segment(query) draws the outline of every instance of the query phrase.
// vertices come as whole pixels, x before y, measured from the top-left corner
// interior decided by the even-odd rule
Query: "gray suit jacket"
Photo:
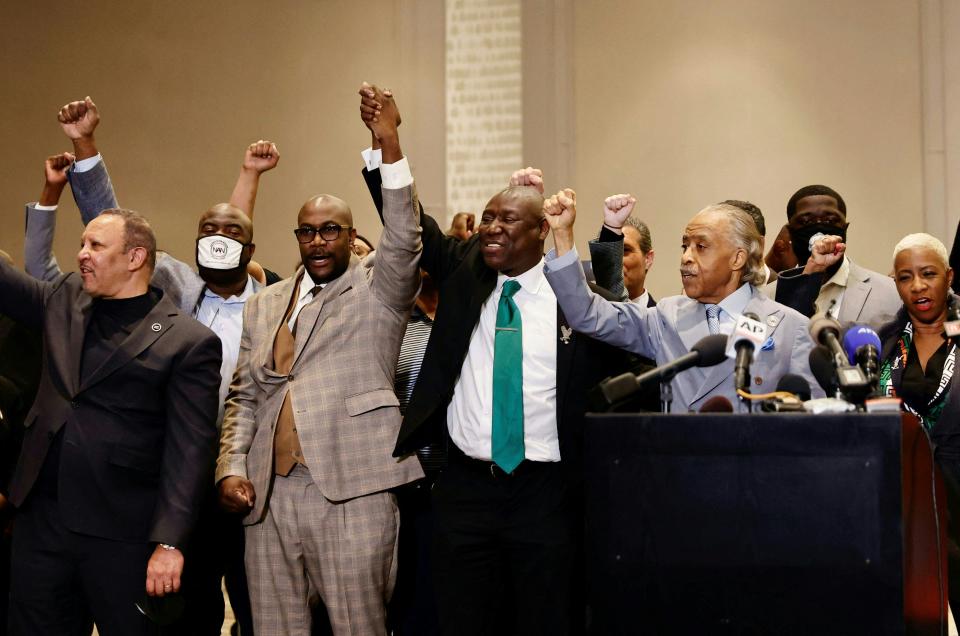
[[[547,257],[546,276],[569,323],[575,330],[653,360],[660,366],[686,353],[706,332],[704,328],[705,316],[702,304],[684,296],[673,296],[661,299],[655,307],[645,307],[632,303],[609,302],[589,290],[579,262],[552,270],[550,264],[556,257],[552,251]],[[745,310],[754,313],[768,326],[768,342],[755,354],[751,372],[754,382],[750,389],[754,394],[773,391],[782,376],[788,373],[804,376],[810,384],[814,397],[822,397],[823,393],[809,369],[808,357],[813,344],[807,332],[808,320],[798,313],[767,298],[755,288],[751,288],[752,297]],[[729,358],[714,367],[689,369],[679,374],[673,381],[674,411],[698,410],[711,396],[725,396],[738,412],[746,412],[746,407],[737,398],[733,380],[734,360]]]
[[[849,260],[849,274],[838,318],[841,323],[863,323],[872,326],[875,330],[894,319],[902,304],[894,282],[890,277],[864,268]],[[814,314],[814,304],[819,293],[822,280],[822,275],[804,275],[799,267],[780,273],[778,280],[764,288],[769,296],[807,316]]]
[[[36,210],[36,203],[28,203],[26,207],[25,263],[27,272],[39,280],[52,281],[62,274],[52,249],[56,222],[56,211]],[[158,251],[156,266],[150,284],[163,290],[166,296],[184,313],[192,316],[206,284],[191,266],[163,252]],[[78,173],[71,170],[68,174],[72,190],[84,225],[99,215],[102,210],[117,207],[117,199],[104,161],[100,161],[95,167],[87,171]],[[253,280],[254,292],[263,288],[263,284]]]
[[[294,357],[290,374],[282,375],[273,370],[273,341],[299,279],[295,276],[268,288],[246,302],[239,361],[226,406],[216,480],[235,475],[250,479],[257,494],[255,505],[244,523],[257,524],[264,516],[273,470],[274,429],[285,395],[290,392],[299,440],[312,477],[325,498],[341,501],[392,488],[424,476],[416,456],[391,457],[401,422],[398,400],[394,391],[394,377],[402,338],[419,286],[418,263],[422,249],[416,193],[413,185],[397,190],[384,189],[384,230],[377,250],[362,261],[353,256],[346,272],[323,288],[316,298],[302,309],[297,322]]]

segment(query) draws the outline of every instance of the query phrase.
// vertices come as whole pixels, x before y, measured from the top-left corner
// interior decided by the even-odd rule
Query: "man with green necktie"
[[[438,287],[439,302],[433,329],[394,452],[399,457],[436,442],[448,444],[450,461],[432,488],[435,550],[433,564],[442,633],[458,636],[489,634],[559,635],[583,632],[586,608],[582,591],[582,433],[587,391],[607,375],[617,373],[627,365],[623,352],[572,332],[560,311],[543,271],[544,242],[549,230],[543,211],[543,195],[534,187],[514,186],[497,193],[484,208],[475,234],[465,241],[446,235],[431,215],[421,213],[423,252],[420,263]],[[366,154],[364,176],[374,196],[380,191],[379,162],[373,152]],[[366,124],[381,116],[377,95],[361,93],[361,115]]]

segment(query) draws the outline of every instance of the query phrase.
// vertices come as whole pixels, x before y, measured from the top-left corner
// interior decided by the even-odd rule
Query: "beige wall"
[[[425,60],[442,60],[443,1],[383,0],[360,8],[351,0],[313,2],[238,0],[227,2],[131,2],[85,0],[81,5],[56,7],[31,3],[7,3],[4,7],[0,58],[3,69],[4,114],[0,118],[0,138],[5,141],[0,174],[0,246],[20,261],[22,253],[23,203],[39,197],[43,157],[70,148],[54,117],[61,103],[90,94],[104,116],[97,137],[110,169],[121,203],[149,215],[163,247],[191,263],[198,213],[213,203],[229,197],[246,145],[261,136],[276,141],[282,154],[278,169],[264,176],[256,216],[257,259],[285,275],[299,256],[292,233],[299,206],[311,195],[322,192],[336,193],[352,204],[358,228],[376,240],[380,226],[361,177],[360,151],[369,144],[369,135],[359,119],[357,89],[362,79],[384,83],[396,90],[407,120],[401,130],[428,205],[443,204],[443,75],[424,71]],[[55,250],[64,269],[72,269],[81,228],[70,195],[65,193]]]
[[[686,221],[703,205],[729,198],[750,199],[764,210],[769,233],[776,234],[785,219],[785,202],[799,186],[823,182],[837,189],[848,203],[850,253],[862,265],[887,272],[893,245],[904,234],[922,229],[921,125],[917,4],[900,0],[813,0],[802,2],[751,0],[654,2],[625,0],[575,4],[576,178],[583,239],[596,225],[604,195],[624,191],[634,192],[653,234],[657,260],[648,285],[658,297],[679,292],[679,240]]]
[[[636,193],[653,231],[658,257],[648,285],[658,297],[676,292],[679,237],[685,220],[706,204],[730,197],[748,198],[764,208],[772,234],[784,220],[785,200],[800,185],[822,181],[839,189],[849,203],[851,254],[866,266],[886,271],[893,242],[924,224],[919,3],[901,0],[747,0],[655,2],[651,0],[524,0],[524,162],[544,165],[551,189],[569,183],[579,192],[581,246],[596,227],[603,196],[624,190]],[[404,115],[403,138],[427,208],[443,216],[446,187],[444,117],[444,0],[377,0],[361,7],[347,0],[132,3],[92,0],[61,15],[27,2],[5,6],[0,54],[4,71],[4,115],[0,117],[0,138],[6,142],[0,173],[0,246],[21,259],[23,202],[36,199],[42,184],[42,157],[69,147],[53,117],[61,103],[91,93],[105,116],[99,138],[122,203],[150,214],[164,248],[191,261],[195,218],[208,205],[229,196],[245,143],[262,136],[276,140],[283,154],[279,168],[265,177],[257,212],[258,258],[285,275],[297,254],[290,233],[298,206],[311,194],[328,190],[352,202],[359,229],[378,238],[380,230],[360,177],[359,151],[369,140],[357,117],[356,85],[365,78],[396,88]],[[55,249],[62,262],[70,268],[80,228],[68,194]],[[955,101],[957,65],[945,60],[947,96]],[[956,28],[944,30],[944,50],[953,51],[960,36]],[[946,3],[946,22],[956,23],[956,12]],[[948,111],[947,132],[957,121]]]

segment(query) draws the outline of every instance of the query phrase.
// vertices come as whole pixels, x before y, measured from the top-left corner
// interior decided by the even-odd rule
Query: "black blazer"
[[[92,298],[82,290],[80,278],[71,272],[51,282],[40,282],[0,262],[0,312],[43,331],[43,357],[40,384],[35,403],[26,418],[22,453],[9,487],[13,505],[24,506],[42,468],[52,441],[63,428],[58,480],[58,503],[64,524],[75,532],[114,540],[155,542],[183,546],[195,519],[202,493],[210,489],[216,447],[221,351],[219,337],[163,297],[99,369],[81,382],[79,373],[83,343],[92,308]]]
[[[446,412],[469,347],[471,335],[479,319],[482,304],[495,289],[498,272],[485,265],[480,252],[478,234],[465,241],[445,235],[434,219],[421,211],[423,252],[419,266],[430,274],[438,288],[440,298],[434,323],[419,375],[404,417],[394,453],[398,456],[410,453],[430,443],[447,440]],[[566,320],[558,307],[557,384],[557,423],[561,457],[570,474],[580,475],[582,463],[583,414],[587,411],[587,392],[601,380],[627,369],[626,355],[623,351],[569,330]],[[381,181],[379,170],[369,172],[364,169],[363,174],[379,211],[382,206],[380,192]]]
[[[0,412],[0,493],[8,493],[7,486],[21,446],[24,420],[35,398],[39,382],[42,353],[42,342],[39,332],[27,328],[4,315],[0,314]]]

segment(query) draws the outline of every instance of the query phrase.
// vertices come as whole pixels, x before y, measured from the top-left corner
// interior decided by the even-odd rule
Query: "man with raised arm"
[[[45,357],[37,399],[27,417],[22,452],[8,494],[19,513],[14,534],[10,620],[11,633],[24,636],[89,633],[92,620],[103,636],[149,634],[146,619],[136,607],[143,595],[160,596],[178,592],[184,565],[183,552],[209,481],[217,434],[216,423],[221,344],[211,331],[178,310],[160,289],[148,286],[155,261],[155,238],[143,216],[129,210],[111,209],[87,224],[77,258],[80,272],[63,275],[50,282],[38,281],[0,261],[0,312],[43,331]]]
[[[222,356],[218,427],[222,421],[223,406],[239,355],[243,305],[247,300],[264,286],[247,272],[254,252],[252,213],[261,174],[276,166],[280,155],[272,142],[261,140],[248,145],[230,203],[217,203],[199,216],[196,240],[197,270],[167,254],[160,254],[150,283],[162,290],[187,313],[215,332],[222,342]],[[60,273],[51,249],[60,193],[69,180],[84,222],[97,218],[101,210],[117,205],[113,187],[93,135],[100,121],[99,110],[89,97],[63,105],[57,117],[66,135],[73,141],[74,152],[49,157],[45,164],[46,182],[38,203],[27,204],[26,260],[30,274],[46,280]],[[212,485],[206,497],[190,548],[190,566],[185,572],[183,593],[187,600],[185,614],[178,626],[197,634],[219,635],[225,612],[221,584],[224,578],[235,616],[242,632],[253,630],[243,564],[243,531],[239,517],[221,512],[216,491]]]
[[[683,231],[680,270],[685,295],[663,298],[652,308],[630,303],[609,302],[589,291],[574,246],[573,227],[576,214],[576,194],[568,188],[549,198],[544,207],[555,238],[556,252],[547,256],[546,277],[557,296],[558,301],[573,329],[664,364],[688,352],[702,338],[711,334],[731,334],[738,318],[745,313],[754,313],[767,328],[767,339],[754,355],[751,371],[754,382],[752,393],[772,392],[783,375],[789,373],[805,376],[815,394],[823,395],[809,370],[808,357],[812,344],[807,332],[807,318],[763,296],[755,286],[762,282],[759,232],[752,218],[737,207],[721,204],[709,206],[694,216]],[[687,369],[673,380],[674,411],[698,410],[711,396],[724,396],[737,411],[746,412],[747,407],[739,399],[734,385],[733,358],[713,367]]]
[[[401,456],[437,442],[449,444],[449,464],[431,489],[435,526],[435,576],[442,633],[456,635],[513,633],[562,635],[583,630],[585,609],[578,584],[582,582],[582,434],[587,390],[609,374],[619,372],[626,364],[620,352],[572,332],[542,274],[543,245],[548,229],[542,210],[543,197],[534,187],[516,186],[495,194],[482,211],[476,233],[465,241],[445,235],[434,219],[422,213],[424,253],[420,264],[439,288],[439,305],[420,372],[396,444],[395,455]],[[368,86],[361,92],[361,116],[368,126],[394,118]],[[365,179],[374,190],[385,167],[368,158]]]
[[[253,297],[245,307],[240,356],[227,404],[216,476],[224,506],[246,514],[246,560],[257,636],[309,636],[311,629],[311,606],[322,598],[335,634],[386,634],[385,606],[395,582],[398,515],[395,496],[388,490],[424,476],[416,457],[393,458],[391,453],[401,419],[393,383],[401,340],[419,285],[418,263],[421,251],[418,203],[412,175],[401,150],[394,116],[373,127],[380,141],[384,165],[383,203],[384,231],[376,251],[361,260],[351,250],[356,231],[348,204],[333,195],[312,196],[300,209],[294,233],[303,264],[296,275]],[[392,99],[383,99],[384,112],[396,113]]]

